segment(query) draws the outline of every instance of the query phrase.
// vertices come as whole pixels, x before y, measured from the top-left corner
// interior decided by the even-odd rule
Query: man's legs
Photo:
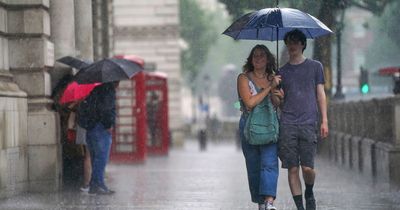
[[[91,156],[92,168],[92,175],[90,183],[90,192],[94,192],[100,188],[104,191],[109,191],[104,182],[104,176],[105,168],[107,163],[110,150],[111,142],[111,135],[104,127],[101,123],[98,123],[92,130],[88,130],[87,137],[87,143],[89,147]]]
[[[281,125],[279,144],[279,156],[281,159],[283,168],[288,168],[288,182],[297,208],[301,210],[305,208],[303,206],[301,180],[299,173],[300,168],[299,165],[301,165],[301,169],[303,173],[303,178],[306,186],[305,197],[307,210],[315,210],[315,201],[313,193],[313,187],[315,178],[314,163],[314,159],[316,152],[317,139],[316,136],[316,127],[312,125]]]
[[[300,177],[299,172],[299,167],[292,167],[288,169],[288,179],[289,185],[295,204],[298,209],[299,210],[304,210],[303,202],[302,197],[302,190]]]
[[[304,209],[303,205],[302,196],[302,190],[300,177],[299,172],[299,167],[293,167],[289,169],[288,170],[288,179],[290,188],[296,205],[298,209]],[[309,167],[303,166],[301,166],[303,175],[303,179],[306,187],[305,193],[305,197],[307,210],[311,210],[315,209],[315,201],[313,193],[313,187],[315,179],[315,173],[314,169]]]
[[[298,126],[294,125],[287,125],[281,124],[280,128],[279,149],[279,156],[282,162],[282,167],[288,169],[288,178],[289,186],[291,190],[293,197],[295,203],[298,210],[304,210],[302,196],[301,179],[300,181],[299,168],[300,157],[299,153],[300,147]]]
[[[316,210],[316,204],[314,196],[313,189],[316,174],[314,168],[314,159],[316,154],[317,142],[317,137],[316,126],[310,125],[303,125],[299,131],[299,151],[300,159],[303,175],[303,177],[306,188],[305,192],[306,210]]]
[[[309,210],[315,210],[316,208],[316,204],[314,196],[313,189],[315,178],[315,170],[312,168],[304,166],[302,166],[303,177],[306,188],[305,191],[306,209]]]

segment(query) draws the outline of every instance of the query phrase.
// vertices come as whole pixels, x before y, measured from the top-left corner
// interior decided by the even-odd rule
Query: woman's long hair
[[[243,67],[243,72],[249,72],[254,70],[254,67],[252,62],[253,58],[253,55],[256,49],[260,49],[264,51],[266,53],[267,59],[267,63],[265,71],[267,74],[268,75],[272,75],[274,74],[276,70],[276,66],[275,57],[265,45],[259,44],[255,46],[254,46],[251,51],[244,66]]]

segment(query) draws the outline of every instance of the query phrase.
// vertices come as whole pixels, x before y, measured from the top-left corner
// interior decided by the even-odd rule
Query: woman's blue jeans
[[[246,117],[242,115],[240,120],[239,125],[240,136],[242,144],[242,148],[245,159],[247,170],[248,179],[252,202],[257,203],[264,203],[265,196],[269,196],[276,197],[278,176],[279,174],[278,158],[277,149],[277,144],[259,145],[261,146],[254,145],[250,145],[246,139],[243,132],[245,127]]]
[[[104,127],[101,123],[97,123],[93,129],[87,130],[87,145],[91,156],[92,172],[90,184],[90,188],[95,189],[99,188],[108,189],[104,182],[104,178],[105,168],[108,161],[110,150],[112,140],[110,132],[106,129]]]

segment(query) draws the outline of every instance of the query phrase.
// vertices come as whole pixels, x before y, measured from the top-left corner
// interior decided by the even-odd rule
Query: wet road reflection
[[[183,149],[172,149],[168,157],[149,157],[145,164],[133,165],[120,165],[110,164],[107,169],[107,182],[110,188],[116,190],[116,194],[109,196],[93,196],[68,189],[58,193],[26,194],[16,196],[0,201],[0,209],[114,209],[183,210],[194,209],[199,210],[256,209],[256,205],[250,202],[243,154],[232,144],[225,143],[217,144],[209,144],[206,151],[200,152],[196,141],[188,141]],[[317,160],[317,181],[315,187],[317,202],[320,210],[339,209],[363,210],[368,209],[381,210],[400,209],[400,191],[393,189],[387,184],[377,184],[354,172],[339,168],[333,163],[322,160]],[[281,210],[294,208],[286,178],[287,174],[285,170],[280,170],[278,196],[276,203],[277,208]]]

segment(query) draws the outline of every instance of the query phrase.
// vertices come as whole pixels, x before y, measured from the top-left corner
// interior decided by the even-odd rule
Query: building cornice
[[[113,32],[115,37],[124,37],[128,36],[137,38],[141,37],[145,38],[170,37],[178,37],[180,36],[179,31],[179,26],[177,25],[161,25],[157,26],[129,26],[115,27]]]
[[[7,10],[18,10],[35,9],[43,9],[47,10],[49,9],[49,5],[46,5],[48,4],[44,2],[42,3],[34,3],[28,4],[30,3],[18,4],[13,4],[7,3],[3,1],[0,1],[0,7],[2,7],[6,9]]]

